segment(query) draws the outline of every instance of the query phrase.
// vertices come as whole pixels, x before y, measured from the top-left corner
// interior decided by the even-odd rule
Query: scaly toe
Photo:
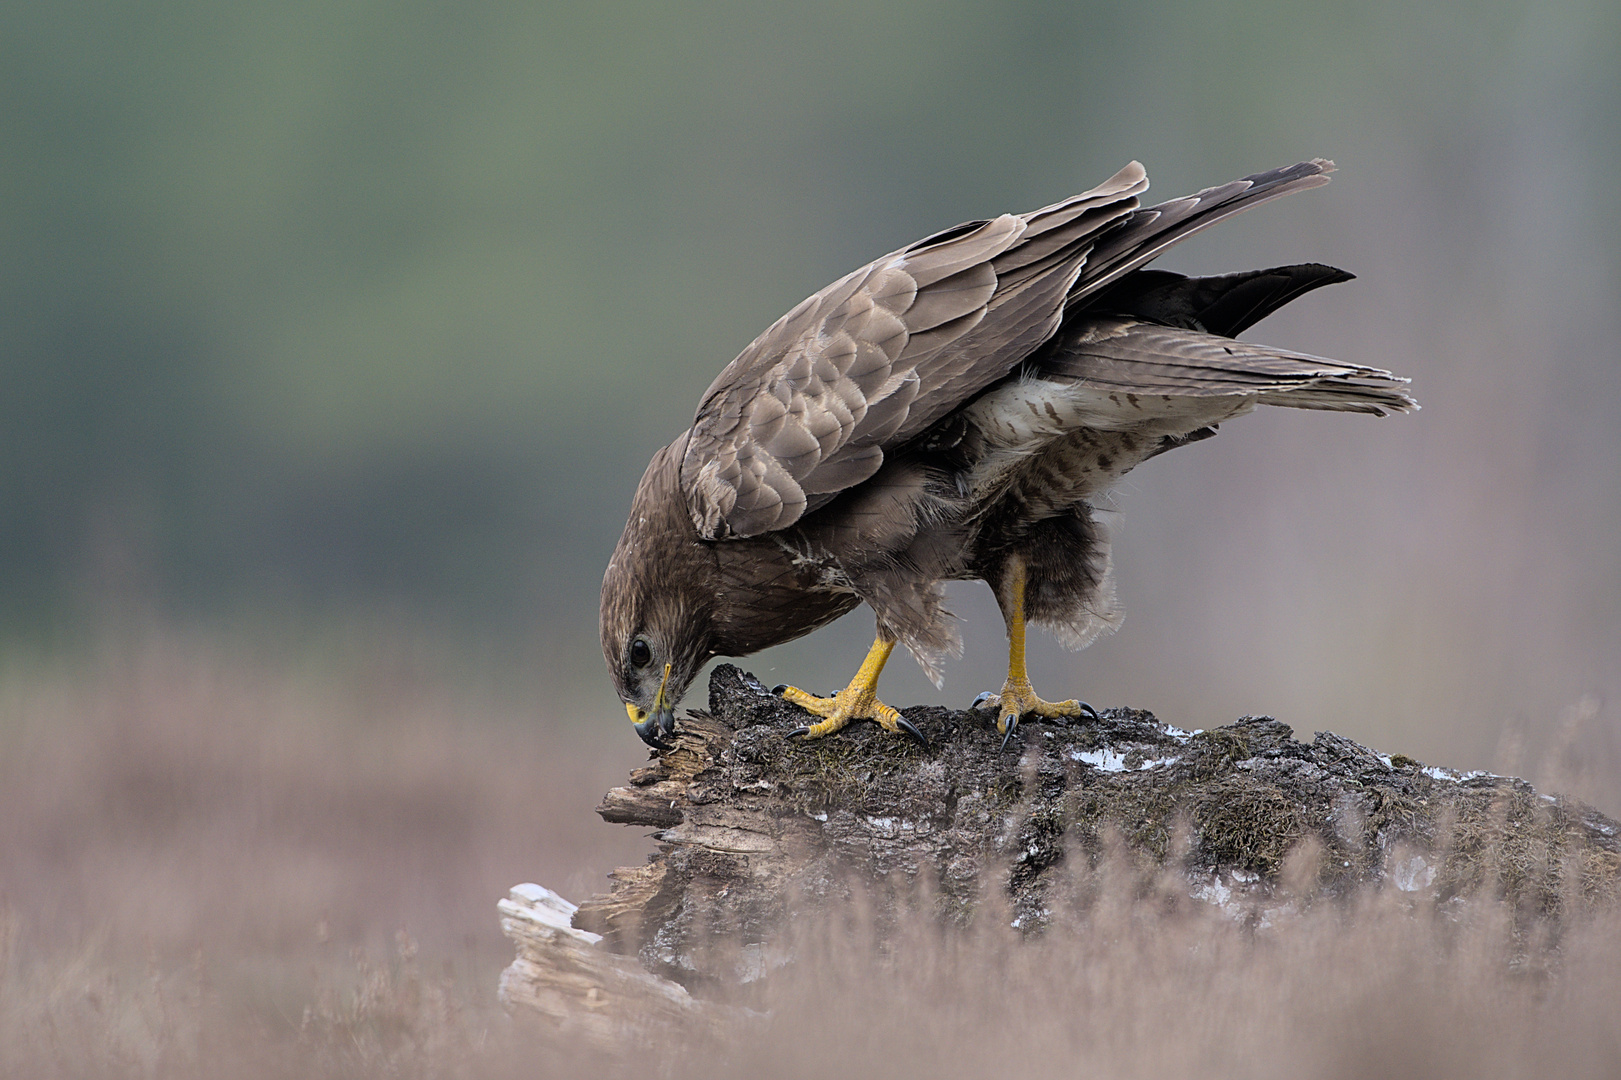
[[[1075,700],[1048,702],[1041,698],[1026,684],[1011,681],[999,694],[985,693],[976,698],[974,708],[993,703],[998,712],[996,729],[1004,735],[1004,747],[1022,717],[1033,717],[1066,723],[1083,716],[1095,721],[1100,720],[1097,711],[1086,702]]]
[[[796,705],[817,716],[824,718],[830,718],[840,712],[840,704],[837,695],[821,697],[792,686],[784,686],[779,695],[783,700]]]
[[[838,731],[847,726],[853,718],[835,709],[830,715],[824,714],[825,718],[807,727],[802,739],[809,740],[818,739]]]
[[[1052,720],[1062,720],[1087,715],[1097,720],[1096,712],[1089,704],[1074,699],[1050,703],[1031,692],[1016,695],[1004,692],[1000,701],[1005,711],[1011,712],[1016,710],[1022,716],[1034,716]]]
[[[824,737],[840,730],[857,720],[873,720],[888,731],[898,734],[906,734],[927,746],[927,741],[915,727],[901,717],[898,711],[869,695],[854,695],[847,691],[825,697],[819,697],[790,686],[782,695],[784,699],[823,719],[816,723],[795,729],[789,737],[801,737],[808,740]]]
[[[927,740],[918,729],[901,715],[898,710],[879,701],[874,700],[871,707],[871,717],[884,729],[897,734],[905,734],[924,746],[928,745]]]

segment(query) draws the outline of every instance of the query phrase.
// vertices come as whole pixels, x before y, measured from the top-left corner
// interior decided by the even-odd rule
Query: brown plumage
[[[1150,208],[1138,208],[1147,177],[1135,161],[1097,188],[1035,212],[962,224],[871,262],[803,301],[748,346],[710,385],[690,429],[652,457],[603,583],[600,631],[607,664],[638,731],[654,746],[673,726],[673,708],[707,658],[747,654],[806,634],[865,602],[878,616],[872,683],[893,641],[904,644],[938,683],[938,662],[958,641],[940,602],[942,581],[982,578],[998,593],[1016,650],[1005,695],[1023,678],[1023,618],[1028,615],[1077,648],[1118,623],[1105,539],[1088,503],[1141,460],[1213,434],[1217,424],[1264,404],[1383,414],[1417,407],[1391,373],[1233,340],[1246,327],[1303,293],[1352,275],[1314,263],[1197,280],[1141,267],[1171,243],[1265,200],[1326,183],[1333,163],[1315,160],[1253,176]],[[867,685],[860,712],[894,728]]]

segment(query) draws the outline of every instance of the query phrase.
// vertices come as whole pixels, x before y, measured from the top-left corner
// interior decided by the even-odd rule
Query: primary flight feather
[[[1034,212],[961,224],[866,264],[798,304],[731,361],[705,394],[690,428],[653,456],[603,581],[600,626],[605,659],[635,729],[648,744],[663,748],[683,692],[709,657],[743,655],[802,636],[866,602],[878,621],[874,645],[848,688],[826,699],[786,686],[778,691],[820,719],[795,733],[819,738],[863,717],[922,740],[910,723],[876,698],[876,680],[897,641],[939,682],[938,662],[958,643],[941,596],[944,580],[984,579],[994,591],[1009,629],[1009,674],[1000,694],[981,695],[1009,737],[1022,716],[1074,716],[1091,710],[1079,701],[1045,702],[1032,691],[1023,665],[1026,620],[1044,624],[1077,649],[1118,624],[1107,540],[1093,521],[1090,502],[1147,457],[1213,435],[1218,424],[1263,404],[1383,414],[1417,408],[1399,378],[1385,371],[1235,340],[1237,333],[1305,292],[1352,276],[1315,263],[1198,279],[1143,267],[1169,244],[1265,200],[1326,183],[1333,163],[1317,158],[1141,209],[1148,178],[1135,161],[1092,190]]]

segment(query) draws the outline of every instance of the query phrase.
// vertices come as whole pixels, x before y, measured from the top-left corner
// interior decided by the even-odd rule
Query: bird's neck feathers
[[[707,657],[712,630],[717,571],[712,546],[699,537],[679,487],[679,457],[672,446],[656,452],[641,480],[632,503],[631,512],[605,577],[604,613],[622,622],[630,631],[656,623],[693,653]]]
[[[676,447],[684,441],[684,437],[655,453],[638,485],[627,524],[614,558],[626,554],[633,563],[657,571],[681,571],[684,580],[699,580],[713,575],[715,562],[710,546],[699,535],[689,513],[685,496],[680,487],[680,459]]]

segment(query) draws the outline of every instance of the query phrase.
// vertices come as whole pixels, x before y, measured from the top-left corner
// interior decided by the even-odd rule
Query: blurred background
[[[223,760],[279,799],[317,773],[333,793],[350,790],[335,739],[377,776],[462,777],[470,791],[499,763],[509,787],[447,795],[468,817],[442,850],[461,853],[497,813],[526,814],[464,909],[491,936],[495,895],[525,877],[595,889],[602,871],[643,843],[590,817],[593,794],[643,758],[602,670],[596,628],[599,579],[648,455],[683,429],[716,372],[782,311],[853,266],[954,222],[1051,203],[1140,158],[1161,199],[1318,154],[1339,162],[1335,182],[1202,233],[1157,264],[1195,274],[1322,260],[1360,276],[1294,304],[1247,336],[1410,376],[1423,412],[1387,420],[1269,410],[1133,472],[1112,499],[1124,629],[1079,655],[1036,644],[1032,674],[1045,695],[1148,708],[1189,729],[1261,712],[1437,763],[1545,775],[1620,812],[1621,538],[1621,223],[1611,191],[1621,168],[1621,6],[1596,0],[1287,3],[1150,0],[1136,4],[1000,2],[589,4],[174,1],[5,5],[0,15],[0,650],[7,770],[81,743],[114,772],[165,740],[142,727],[176,722],[185,764],[131,790],[182,817],[239,805],[241,784],[205,781]],[[906,660],[884,676],[888,701],[964,703],[1002,680],[1004,637],[987,589],[956,590],[967,649],[940,693]],[[871,637],[866,614],[747,663],[766,681],[840,686]],[[462,773],[389,768],[402,714],[431,729]],[[10,852],[48,850],[58,823],[39,797],[11,813]],[[262,706],[295,682],[320,705]],[[321,767],[263,748],[281,732]],[[62,792],[102,776],[61,766]],[[307,907],[342,902],[341,875]],[[404,826],[368,847],[416,842]],[[215,794],[170,808],[186,785]]]

